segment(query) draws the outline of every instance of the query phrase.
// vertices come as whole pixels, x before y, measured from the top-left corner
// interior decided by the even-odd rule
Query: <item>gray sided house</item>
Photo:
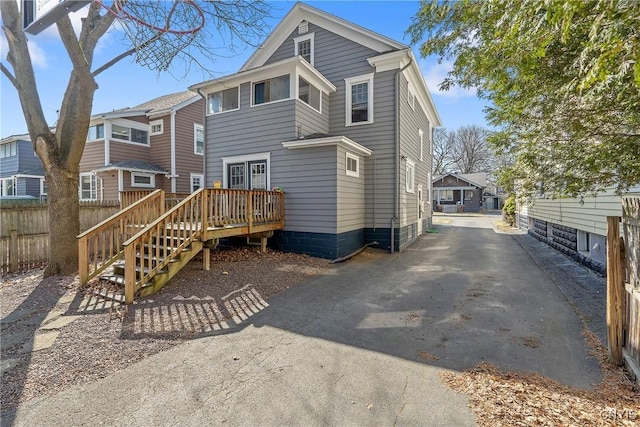
[[[92,116],[88,137],[80,164],[80,199],[85,200],[119,200],[120,191],[162,189],[171,193],[189,193],[204,186],[204,100],[189,90],[178,93],[165,95],[131,108],[126,108]]]
[[[485,193],[492,194],[485,191],[487,185],[486,174],[482,173],[460,174],[449,173],[433,177],[433,203],[437,211],[444,212],[479,212],[485,210],[484,201]]]
[[[29,135],[16,135],[3,138],[0,142],[0,196],[31,196],[39,198],[46,198],[46,187],[44,177],[44,170],[41,161],[35,152]]]
[[[431,137],[433,128],[442,125],[411,49],[407,46],[302,3],[297,3],[237,73],[190,87],[207,100],[205,164],[206,183],[220,181],[224,188],[255,189],[282,188],[285,193],[286,214],[285,227],[274,239],[279,249],[333,259],[343,257],[368,244],[396,251],[402,250],[427,229],[431,221]]]

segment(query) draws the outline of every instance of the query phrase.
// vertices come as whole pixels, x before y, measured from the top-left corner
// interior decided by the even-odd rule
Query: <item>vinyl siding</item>
[[[204,156],[195,154],[194,151],[194,144],[195,136],[194,123],[204,125],[204,100],[200,99],[176,112],[176,172],[179,176],[177,180],[176,191],[180,193],[186,193],[190,192],[190,173],[202,174],[204,169]],[[170,162],[166,167],[170,172]],[[166,159],[170,159],[169,155]]]
[[[145,160],[149,160],[151,151],[149,146],[133,143],[125,143],[112,140],[110,142],[110,158],[108,163],[111,164],[124,160],[136,159]]]
[[[349,176],[346,173],[346,157],[347,149],[338,146],[336,163],[337,165],[337,232],[342,233],[365,228],[365,192],[364,175],[362,172],[366,159],[358,154],[360,173],[359,177]],[[349,153],[354,155],[356,153]]]
[[[280,160],[274,163],[272,157],[272,182],[275,182],[285,190],[285,230],[335,234],[337,230],[337,205],[336,150],[336,146],[328,146],[288,150],[284,151],[283,155],[276,157]]]
[[[399,89],[400,93],[400,155],[412,160],[415,164],[414,175],[414,193],[406,192],[406,179],[405,162],[401,160],[400,176],[401,206],[401,226],[418,223],[418,185],[422,185],[425,210],[423,218],[431,217],[430,191],[431,183],[428,174],[432,168],[432,159],[431,155],[429,121],[419,102],[415,101],[415,110],[408,104],[408,90],[407,81],[403,75],[400,79]],[[422,162],[420,158],[420,146],[419,129],[423,131],[423,151]]]
[[[150,119],[149,121],[163,120],[163,133],[159,135],[150,136],[150,148],[148,153],[148,157],[142,159],[149,161],[154,164],[162,167],[171,172],[171,115],[169,114],[161,117]]]
[[[80,172],[87,172],[92,170],[103,166],[107,163],[104,158],[105,152],[105,140],[97,140],[95,141],[86,143],[80,163],[79,168]]]
[[[611,189],[594,197],[585,197],[582,204],[578,199],[569,198],[557,199],[535,199],[530,203],[526,212],[529,218],[533,218],[569,227],[588,232],[606,236],[606,216],[622,216],[621,199]],[[640,193],[640,186],[635,186],[631,192]]]

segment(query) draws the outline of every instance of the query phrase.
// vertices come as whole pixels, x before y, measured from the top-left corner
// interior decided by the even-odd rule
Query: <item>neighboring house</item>
[[[527,203],[517,203],[517,223],[520,228],[552,247],[572,257],[581,263],[602,274],[606,274],[606,252],[607,216],[622,216],[622,210],[621,197],[616,195],[614,190],[610,189],[594,197],[590,196],[582,199],[570,198],[545,198],[543,194],[536,198],[532,199]],[[629,193],[640,193],[640,186],[634,186]]]
[[[44,176],[44,170],[41,161],[34,151],[32,142],[28,134],[23,135],[16,135],[3,138],[0,142],[0,196],[32,196],[40,198],[46,197],[46,188]]]
[[[496,210],[500,210],[504,207],[505,194],[501,188],[496,184],[488,180],[487,179],[486,184],[483,193],[483,210],[489,211]]]
[[[119,200],[120,191],[152,189],[162,189],[171,193],[189,193],[205,185],[203,172],[204,164],[204,100],[193,92],[186,91],[159,97],[134,107],[117,110],[107,113],[93,115],[84,152],[80,164],[80,200]]]
[[[285,192],[286,215],[285,226],[273,239],[278,249],[334,259],[345,256],[369,244],[399,252],[430,227],[432,213],[430,204],[431,138],[433,128],[442,124],[410,47],[302,3],[297,3],[236,74],[198,84],[190,87],[207,99],[205,168],[206,182],[220,181],[224,188],[251,189],[282,188]]]
[[[435,209],[442,212],[481,212],[484,208],[483,199],[487,193],[489,198],[493,199],[493,193],[484,190],[487,186],[487,178],[485,173],[456,174],[452,173],[441,174],[433,177],[433,201]]]

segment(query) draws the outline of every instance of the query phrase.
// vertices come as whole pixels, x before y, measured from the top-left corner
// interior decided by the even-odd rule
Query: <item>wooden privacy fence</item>
[[[4,274],[38,266],[47,262],[49,250],[49,216],[47,203],[27,204],[3,205],[0,209],[0,274]],[[80,202],[80,230],[85,230],[102,221],[119,210],[119,202]]]
[[[640,196],[624,196],[622,200],[622,226],[624,238],[619,237],[620,217],[607,217],[607,311],[608,345],[612,362],[619,365],[625,364],[629,370],[640,382]]]

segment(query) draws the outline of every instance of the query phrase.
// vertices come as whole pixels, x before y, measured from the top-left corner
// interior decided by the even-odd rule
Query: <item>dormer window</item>
[[[254,83],[253,86],[253,105],[257,105],[284,99],[289,99],[290,95],[290,77],[289,74]]]
[[[312,65],[314,64],[314,33],[304,34],[306,35],[294,38],[294,55],[302,56],[306,61]]]

